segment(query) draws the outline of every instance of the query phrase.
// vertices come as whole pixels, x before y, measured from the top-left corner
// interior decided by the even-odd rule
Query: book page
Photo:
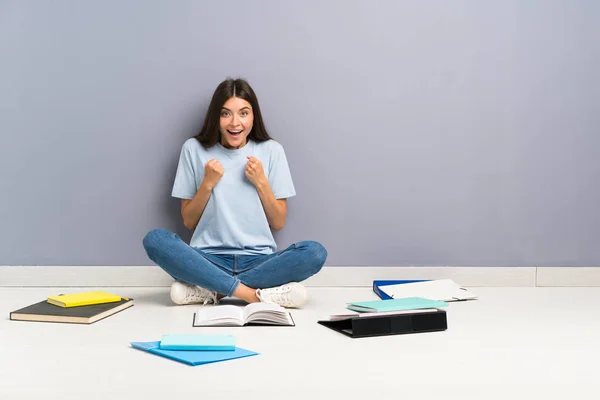
[[[231,305],[222,305],[218,306],[206,306],[199,308],[196,312],[195,321],[195,325],[201,326],[199,325],[228,324],[242,325],[244,319],[243,308]]]
[[[281,306],[273,304],[267,303],[258,302],[256,303],[251,303],[243,308],[243,314],[244,320],[248,318],[251,314],[260,311],[272,311],[279,312],[285,309]]]
[[[370,312],[356,313],[340,314],[330,315],[328,320],[339,320],[355,318],[361,318],[378,316],[388,316],[408,314],[413,314],[429,312],[434,312],[439,309],[433,308],[427,309],[405,310],[383,312]]]
[[[281,306],[267,303],[252,303],[244,307],[244,322],[267,323],[286,325],[294,325],[287,310]]]

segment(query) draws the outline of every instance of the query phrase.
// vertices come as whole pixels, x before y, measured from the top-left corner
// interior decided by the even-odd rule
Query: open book
[[[207,306],[198,309],[194,314],[193,327],[218,326],[230,326],[263,325],[296,326],[289,312],[281,306],[267,303],[252,303],[243,307],[231,305]]]

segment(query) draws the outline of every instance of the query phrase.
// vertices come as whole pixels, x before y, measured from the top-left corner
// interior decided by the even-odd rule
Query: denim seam
[[[229,297],[232,296],[235,291],[241,282],[237,277],[233,277],[234,279],[234,281],[227,293],[224,294]]]

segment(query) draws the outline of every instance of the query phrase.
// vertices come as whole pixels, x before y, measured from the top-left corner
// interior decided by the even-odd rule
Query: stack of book
[[[126,298],[102,291],[87,292],[50,296],[45,300],[39,302],[25,307],[10,313],[10,320],[21,321],[48,322],[83,324],[91,324],[133,306],[133,299]]]
[[[440,279],[438,280],[373,280],[373,291],[383,300],[347,303],[347,308],[356,313],[348,314],[331,315],[328,319],[318,321],[318,323],[353,338],[411,333],[443,331],[448,328],[446,311],[441,309],[448,306],[448,302],[476,300],[478,296],[450,279]]]
[[[446,330],[447,326],[446,312],[440,308],[448,306],[446,302],[417,297],[347,303],[347,308],[356,313],[331,315],[328,319],[317,321],[322,325],[353,338],[425,332],[432,332]]]
[[[221,334],[168,334],[162,336],[161,341],[149,342],[131,342],[131,346],[136,349],[194,366],[212,363],[257,355],[258,353],[235,346],[235,341],[233,335]]]

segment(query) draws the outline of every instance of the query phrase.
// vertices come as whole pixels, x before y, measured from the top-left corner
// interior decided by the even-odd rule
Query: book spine
[[[352,323],[353,337],[363,337],[400,334],[441,331],[447,329],[447,320],[445,311],[439,310],[435,312],[416,314],[408,314],[393,316],[381,317],[353,318]]]
[[[383,300],[388,300],[393,298],[389,296],[381,290],[382,289],[378,286],[376,281],[374,281],[373,284],[373,291]]]

